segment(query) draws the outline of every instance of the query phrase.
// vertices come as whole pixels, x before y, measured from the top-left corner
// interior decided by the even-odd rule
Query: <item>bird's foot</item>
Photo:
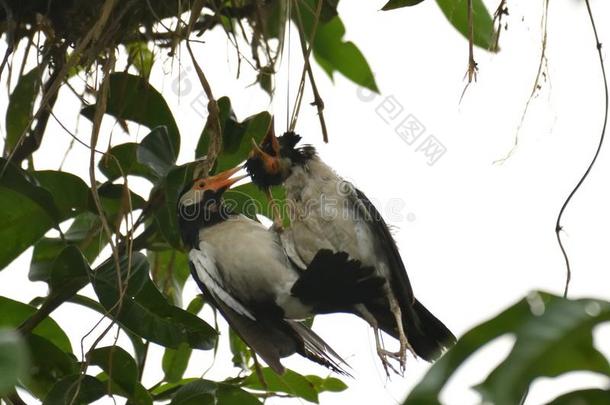
[[[378,347],[377,353],[380,359],[385,371],[388,378],[390,377],[390,370],[395,374],[402,376],[404,376],[405,367],[406,363],[406,357],[404,353],[396,352],[392,352]],[[399,369],[397,369],[391,360],[397,361],[399,364]]]

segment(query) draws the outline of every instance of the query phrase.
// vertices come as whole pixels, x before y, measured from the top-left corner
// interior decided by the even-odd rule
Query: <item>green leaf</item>
[[[215,172],[220,172],[234,167],[247,159],[252,147],[251,139],[255,139],[259,143],[267,133],[271,125],[271,115],[267,112],[262,112],[247,118],[241,122],[237,120],[228,97],[221,97],[218,101],[220,121],[222,130],[223,137],[222,150],[216,161]],[[210,128],[211,124],[208,119],[198,143],[196,150],[196,157],[203,157],[206,153],[209,147],[210,137]]]
[[[516,404],[532,380],[542,376],[556,376],[572,370],[587,370],[610,375],[610,366],[607,361],[593,346],[591,331],[595,325],[610,320],[610,303],[593,300],[567,300],[542,292],[534,292],[492,319],[472,329],[459,339],[456,345],[434,364],[419,384],[415,387],[407,398],[404,404],[439,404],[438,394],[456,370],[472,355],[491,341],[506,334],[514,334],[516,339],[513,349],[506,359],[491,373],[484,383],[477,387],[486,399],[497,405]],[[555,355],[559,350],[563,355],[559,358]]]
[[[24,382],[25,388],[36,397],[40,399],[44,399],[59,380],[67,376],[73,375],[78,372],[79,367],[74,356],[65,352],[60,348],[50,341],[35,334],[27,336],[26,341],[31,357],[31,363],[27,379]]]
[[[71,293],[75,293],[89,283],[88,274],[90,270],[89,266],[78,248],[70,244],[61,252],[55,261],[51,270],[50,275],[49,283],[52,293],[71,291]]]
[[[103,306],[112,313],[119,323],[125,328],[145,339],[163,346],[178,349],[181,343],[188,343],[191,348],[208,350],[213,347],[216,340],[216,332],[213,328],[193,314],[171,305],[167,301],[154,285],[148,276],[148,263],[144,255],[135,252],[131,260],[130,280],[117,315],[119,292],[117,288],[116,271],[111,260],[106,263],[94,274],[92,281],[96,293]],[[127,258],[123,257],[121,261],[121,273],[124,278],[128,273]]]
[[[385,4],[382,10],[386,11],[404,7],[413,6],[418,4],[422,2],[424,0],[390,0],[389,2]]]
[[[227,190],[223,196],[226,206],[235,212],[256,220],[256,214],[265,215],[268,218],[273,218],[272,206],[267,200],[265,193],[252,183],[248,183],[231,189]],[[279,185],[271,189],[272,194],[277,206],[282,213],[285,221],[284,226],[289,226],[289,215],[286,215],[286,208],[285,189]]]
[[[335,70],[358,85],[365,87],[375,92],[379,91],[377,87],[373,73],[361,51],[351,41],[344,41],[345,28],[338,14],[326,22],[319,21],[312,48],[314,58],[332,80]],[[299,7],[305,38],[310,38],[314,25],[316,5],[314,0],[305,0],[299,3]],[[296,25],[301,26],[297,16]]]
[[[164,376],[165,381],[172,383],[176,383],[180,381],[186,371],[192,352],[192,350],[187,343],[181,343],[178,349],[166,349],[163,356],[162,362],[162,366],[165,377]]]
[[[68,376],[58,382],[44,400],[42,405],[85,405],[94,402],[103,397],[106,393],[104,385],[97,378],[87,375],[77,375]]]
[[[306,378],[314,385],[314,389],[319,393],[326,392],[341,392],[347,389],[348,387],[344,382],[336,378],[332,377],[321,378],[321,377],[314,375],[307,375]]]
[[[28,276],[31,281],[48,281],[52,267],[56,259],[59,255],[67,246],[72,245],[76,246],[84,255],[88,262],[93,262],[107,243],[107,238],[103,231],[100,219],[97,215],[87,212],[77,216],[69,228],[64,234],[64,239],[58,238],[49,238],[45,237],[36,242],[33,253]]]
[[[232,385],[205,380],[196,380],[185,385],[178,390],[169,405],[204,405],[211,404],[234,405],[260,405],[261,403],[255,396],[243,390]]]
[[[26,346],[21,337],[16,331],[9,329],[0,329],[0,396],[9,392],[12,388],[16,386],[19,380],[24,378],[27,374],[29,359],[29,355]]]
[[[174,249],[169,249],[160,251],[147,250],[147,255],[151,268],[151,272],[153,280],[157,286],[161,289],[165,296],[175,305],[181,307],[182,305],[182,290],[190,274],[189,261],[188,257],[184,252]]]
[[[0,218],[0,238],[3,242],[0,246],[0,270],[2,270],[20,254],[42,237],[45,233],[59,222],[60,214],[49,192],[44,189],[33,184],[24,172],[10,164],[6,165],[5,159],[0,159],[0,167],[6,167],[5,173],[0,179],[0,210],[4,213]]]
[[[128,55],[128,59],[138,71],[143,78],[148,79],[155,61],[155,56],[152,51],[150,51],[146,42],[138,42],[134,43],[126,44],[126,48]]]
[[[51,194],[54,202],[60,213],[61,219],[67,219],[92,208],[89,188],[81,178],[70,173],[58,171],[37,171],[32,173],[33,177],[39,185]]]
[[[473,14],[474,36],[473,40],[475,45],[487,50],[492,50],[494,47],[494,38],[495,34],[493,20],[490,14],[482,0],[473,0]],[[449,21],[464,37],[468,38],[468,0],[436,0],[443,13]]]
[[[5,297],[0,297],[0,314],[3,314],[0,318],[0,327],[11,328],[17,328],[23,322],[30,317],[36,312],[36,308],[26,304],[9,299]],[[48,316],[34,329],[32,333],[43,337],[51,342],[63,351],[69,353],[73,351],[69,340],[67,336],[57,323]]]
[[[233,365],[240,368],[245,371],[250,370],[250,362],[252,358],[250,349],[233,329],[234,328],[229,328],[229,341],[231,353],[233,354],[232,359]]]
[[[138,162],[150,168],[152,173],[156,174],[157,178],[160,179],[166,176],[170,169],[174,167],[178,156],[178,150],[173,149],[173,145],[166,126],[161,126],[153,129],[141,142],[137,149],[137,158]]]
[[[279,375],[269,368],[263,368],[262,372],[266,386],[263,386],[256,373],[253,373],[245,379],[243,386],[251,389],[262,391],[267,391],[277,393],[285,393],[295,397],[299,397],[311,402],[319,403],[318,392],[313,383],[306,377],[288,369],[283,375]]]
[[[40,67],[35,67],[27,73],[19,78],[19,80],[13,92],[9,98],[6,116],[6,151],[12,151],[17,144],[21,135],[28,129],[28,125],[32,117],[34,104],[40,90],[40,85],[42,72]]]
[[[610,390],[592,389],[576,391],[562,395],[552,401],[547,405],[607,405],[610,400]]]
[[[132,405],[151,405],[154,403],[151,395],[141,383],[137,382],[135,385],[133,393],[128,393],[113,380],[110,380],[108,374],[104,372],[97,375],[96,378],[105,384],[106,394],[117,395],[128,399],[127,404]]]
[[[175,393],[182,387],[187,384],[199,380],[196,378],[186,378],[188,379],[183,379],[176,383],[166,383],[153,388],[151,392],[154,397],[155,401],[163,401],[171,399]]]
[[[141,177],[153,181],[156,179],[150,168],[138,161],[137,152],[140,144],[135,143],[124,143],[113,147],[108,151],[100,161],[98,165],[99,169],[109,181],[113,181],[125,175],[132,175]]]
[[[136,389],[139,379],[139,371],[135,361],[128,352],[117,346],[110,346],[96,349],[88,353],[87,355],[91,365],[99,366],[108,376],[115,383],[131,397],[135,394]]]
[[[162,95],[155,89],[143,77],[120,72],[109,75],[109,92],[106,113],[118,119],[133,121],[151,129],[163,125],[167,127],[173,150],[178,152],[180,148],[180,136],[178,128],[170,109]],[[92,105],[84,108],[81,113],[90,120],[92,119],[96,106]]]

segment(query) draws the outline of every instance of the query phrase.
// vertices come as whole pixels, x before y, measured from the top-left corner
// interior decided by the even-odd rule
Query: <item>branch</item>
[[[607,77],[602,52],[602,45],[599,39],[596,25],[594,19],[589,0],[585,0],[590,21],[593,31],[601,69],[604,86],[605,96],[605,111],[603,124],[597,148],[595,153],[589,165],[584,174],[570,193],[560,209],[557,219],[555,230],[557,240],[566,264],[566,279],[563,297],[567,298],[571,277],[571,271],[570,262],[564,246],[561,239],[560,233],[562,229],[561,222],[564,212],[571,200],[588,176],[596,162],[604,142],[608,119],[609,97],[609,93]]]

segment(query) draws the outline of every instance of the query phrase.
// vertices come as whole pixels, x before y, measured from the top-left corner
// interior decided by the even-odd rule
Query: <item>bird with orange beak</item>
[[[286,200],[291,226],[281,233],[282,242],[291,260],[304,270],[310,264],[320,249],[346,253],[349,258],[357,260],[365,265],[376,267],[376,275],[386,280],[383,297],[364,304],[360,303],[351,308],[352,312],[364,319],[374,328],[377,352],[387,373],[389,369],[397,371],[390,360],[396,360],[400,367],[400,373],[404,371],[407,350],[412,351],[417,356],[429,361],[435,360],[448,348],[455,343],[455,338],[448,328],[422,305],[415,297],[404,264],[388,227],[380,214],[364,193],[340,177],[325,163],[321,160],[312,146],[297,146],[302,138],[293,132],[288,132],[277,138],[271,129],[260,145],[255,145],[245,166],[255,184],[265,190],[277,185],[283,185],[286,192]],[[397,352],[385,349],[380,330],[399,340],[399,346]]]
[[[183,240],[188,249],[192,275],[206,297],[219,311],[238,335],[271,367],[280,374],[285,370],[279,359],[296,353],[340,373],[346,373],[341,366],[345,361],[310,329],[298,322],[315,314],[346,311],[356,303],[377,299],[383,292],[383,280],[372,276],[374,270],[348,258],[346,254],[339,254],[326,250],[319,250],[304,273],[292,264],[282,248],[279,237],[273,229],[268,229],[258,222],[231,211],[223,201],[223,193],[244,176],[236,176],[240,166],[213,176],[194,180],[181,196],[178,205],[179,223]],[[338,289],[343,294],[335,294]]]

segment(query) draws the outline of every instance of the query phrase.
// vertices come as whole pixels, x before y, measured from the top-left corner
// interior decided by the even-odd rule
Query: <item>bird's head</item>
[[[280,137],[276,137],[272,128],[259,145],[253,139],[253,147],[249,157],[246,162],[245,167],[252,179],[252,182],[258,186],[264,188],[282,184],[291,173],[293,167],[304,164],[316,155],[315,149],[311,146],[296,147],[301,140],[301,136],[291,131],[287,132]]]
[[[226,190],[238,181],[248,176],[246,175],[233,177],[242,167],[241,165],[231,169],[227,170],[213,176],[195,179],[185,188],[178,201],[178,212],[179,222],[185,243],[190,237],[192,232],[197,230],[202,227],[211,225],[227,219],[230,214],[229,210],[225,208],[222,202],[222,196]]]

